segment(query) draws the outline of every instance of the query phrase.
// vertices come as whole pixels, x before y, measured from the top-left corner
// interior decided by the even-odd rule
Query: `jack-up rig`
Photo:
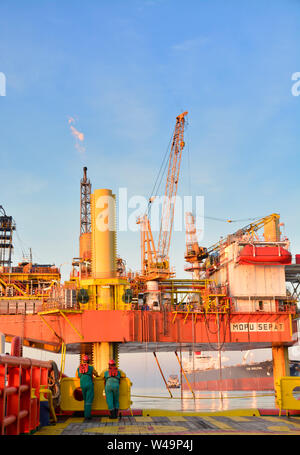
[[[21,337],[23,345],[52,352],[90,354],[92,363],[98,372],[106,368],[110,358],[114,358],[118,365],[119,353],[144,351],[161,352],[175,352],[181,368],[177,350],[243,350],[265,348],[272,348],[274,385],[282,376],[289,376],[288,350],[297,340],[297,298],[287,293],[286,284],[294,281],[300,265],[293,265],[288,240],[280,232],[279,215],[274,213],[256,221],[228,236],[209,248],[198,246],[194,219],[192,213],[187,213],[186,224],[187,234],[185,258],[187,262],[186,270],[192,272],[192,279],[175,278],[169,259],[174,213],[173,201],[177,191],[182,153],[184,148],[184,129],[186,112],[177,116],[171,146],[158,246],[155,246],[148,213],[137,220],[141,227],[141,273],[126,272],[123,260],[116,254],[116,198],[110,189],[92,189],[85,167],[80,184],[80,222],[79,257],[73,259],[70,279],[61,284],[59,269],[54,266],[22,263],[15,267],[11,266],[12,236],[15,222],[2,210],[0,220],[0,329],[8,343],[15,337]],[[66,410],[78,410],[82,404],[76,398],[77,379],[61,377],[61,407]],[[127,406],[130,401],[130,382],[128,379],[124,390]],[[104,405],[103,401],[94,405],[94,409],[101,409]],[[258,232],[261,228],[265,229],[261,237]]]

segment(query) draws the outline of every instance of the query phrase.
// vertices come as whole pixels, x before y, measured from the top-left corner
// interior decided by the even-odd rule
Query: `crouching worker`
[[[114,360],[110,360],[108,369],[104,371],[105,391],[106,399],[108,408],[110,412],[110,419],[118,418],[119,414],[119,394],[120,378],[126,377],[125,373],[117,368]]]
[[[98,375],[93,366],[89,365],[89,357],[85,354],[82,359],[82,363],[80,365],[77,369],[76,373],[76,377],[80,378],[80,388],[81,386],[84,402],[84,416],[86,420],[91,420],[91,413],[92,405],[94,398],[94,376],[98,377]]]

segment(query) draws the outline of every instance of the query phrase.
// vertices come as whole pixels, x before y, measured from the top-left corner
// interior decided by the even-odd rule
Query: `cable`
[[[175,128],[173,128],[173,132],[170,138],[169,143],[167,147],[166,151],[161,164],[157,177],[155,181],[154,186],[150,194],[150,196],[148,199],[148,215],[150,210],[151,204],[150,200],[151,198],[154,194],[154,192],[159,190],[162,180],[163,176],[164,176],[168,161],[165,159],[168,157],[169,153],[170,146],[172,139],[174,135]],[[158,187],[157,184],[157,183],[160,176],[160,181]],[[163,165],[164,167],[164,168],[163,172],[162,172]]]
[[[191,194],[191,178],[190,155],[190,139],[188,125],[189,127],[188,119],[188,115],[186,121],[185,125],[187,140],[187,159],[188,177],[188,192],[190,196]]]
[[[147,214],[148,218],[150,217],[151,205],[151,201],[150,203],[151,198],[155,191],[159,193],[163,178],[165,176],[169,161],[170,160],[166,158],[168,158],[170,154],[169,150],[170,150],[171,141],[173,140],[175,132],[176,127],[174,127],[173,130],[172,134],[170,138],[168,146],[164,157],[157,177],[152,191],[151,195],[148,200]],[[156,234],[152,233],[154,242],[157,243],[159,234],[159,232],[156,232]],[[159,178],[160,176],[160,179],[158,185],[157,184]],[[163,172],[162,170],[163,167]]]
[[[18,233],[17,228],[15,228],[15,232],[17,237],[19,241],[19,246],[22,252],[23,258],[25,257],[25,253],[23,249],[23,246],[25,246],[24,242],[21,239]]]
[[[212,220],[225,222],[232,223],[239,222],[250,221],[254,221],[260,219],[259,217],[254,218],[240,219],[233,220],[229,219],[223,219],[214,217],[204,216],[199,215],[199,218],[211,219]]]
[[[229,319],[230,321],[229,314],[230,313],[224,313],[225,315],[227,314],[228,316],[225,326],[224,331],[224,337],[222,342],[218,348],[217,349],[212,345],[210,341],[208,341],[209,346],[210,346],[213,351],[221,351],[225,343],[226,336],[226,332],[229,325]],[[214,334],[218,333],[219,329],[215,332],[213,332],[208,328],[206,320],[206,316],[204,312],[205,323],[206,331],[208,339],[209,339],[209,332],[213,334]],[[224,325],[224,320],[223,323]]]

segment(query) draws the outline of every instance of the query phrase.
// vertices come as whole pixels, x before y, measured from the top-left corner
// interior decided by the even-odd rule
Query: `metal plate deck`
[[[300,416],[292,417],[280,416],[240,416],[236,415],[232,416],[208,415],[203,416],[199,415],[185,415],[180,413],[177,415],[155,416],[124,416],[119,420],[101,416],[93,416],[91,421],[85,421],[83,417],[71,417],[67,416],[59,417],[58,421],[55,425],[45,426],[33,434],[36,435],[135,435],[150,435],[154,436],[159,435],[222,435],[226,434],[237,435],[300,435]]]

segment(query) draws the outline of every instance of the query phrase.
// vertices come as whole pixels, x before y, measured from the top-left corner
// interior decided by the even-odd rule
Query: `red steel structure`
[[[296,310],[294,303],[282,309],[278,303],[277,310],[273,312],[245,313],[220,311],[207,313],[191,311],[167,311],[163,312],[132,310],[94,310],[72,311],[68,312],[57,308],[42,314],[25,315],[0,315],[0,323],[6,332],[6,341],[10,341],[13,336],[25,334],[23,341],[24,346],[34,347],[50,351],[59,352],[63,342],[72,353],[72,345],[80,343],[103,342],[115,342],[120,343],[122,352],[137,352],[144,349],[143,343],[155,343],[158,348],[168,350],[168,345],[179,346],[184,344],[205,346],[215,346],[219,344],[226,350],[240,350],[247,349],[250,343],[252,348],[267,348],[277,344],[281,345],[290,346],[295,342],[294,335],[296,331],[294,318]]]
[[[40,423],[40,390],[43,385],[47,390],[48,382],[48,372],[52,367],[51,362],[42,361],[15,356],[1,355],[0,358],[0,427],[1,435],[17,435],[25,433],[29,433],[37,429]]]

